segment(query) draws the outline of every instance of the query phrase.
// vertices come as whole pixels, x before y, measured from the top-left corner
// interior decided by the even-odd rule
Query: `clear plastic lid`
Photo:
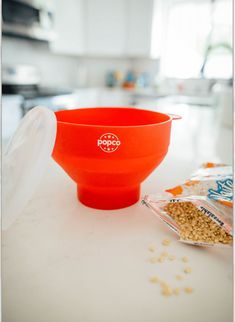
[[[39,184],[47,164],[51,156],[55,141],[56,135],[56,118],[54,113],[45,107],[35,107],[27,113],[25,117],[21,121],[20,125],[14,134],[3,156],[2,167],[2,228],[7,229],[21,213],[35,191]]]

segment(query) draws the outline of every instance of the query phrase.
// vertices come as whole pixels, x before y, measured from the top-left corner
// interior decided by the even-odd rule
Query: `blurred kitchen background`
[[[7,143],[17,127],[23,115],[34,106],[43,105],[53,110],[100,106],[130,106],[183,115],[182,121],[175,122],[172,143],[171,155],[179,155],[187,161],[197,160],[197,164],[205,161],[232,162],[233,93],[232,38],[232,19],[233,9],[232,0],[7,0],[2,0],[2,117],[3,146]]]

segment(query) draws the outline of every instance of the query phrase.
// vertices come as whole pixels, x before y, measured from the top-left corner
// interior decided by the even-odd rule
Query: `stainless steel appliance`
[[[7,94],[20,95],[24,98],[24,106],[28,105],[27,106],[27,110],[37,105],[33,103],[33,100],[37,100],[47,98],[58,96],[62,96],[67,95],[72,93],[72,89],[58,88],[41,86],[40,83],[41,82],[39,70],[35,66],[27,65],[2,65],[2,90],[3,94]],[[30,100],[31,106],[29,103]]]
[[[3,143],[5,146],[19,124],[22,117],[32,108],[39,105],[44,106],[54,111],[71,108],[76,108],[78,100],[77,94],[73,92],[73,90],[64,88],[46,87],[40,85],[40,73],[36,67],[27,65],[3,65],[2,70],[2,91],[3,95],[2,100],[2,129]]]
[[[76,95],[73,94],[73,90],[66,88],[46,87],[40,85],[40,74],[37,68],[33,66],[25,65],[3,65],[2,70],[2,93],[6,95],[20,95],[22,99],[21,107],[23,115],[30,109],[38,105],[43,105],[55,111],[61,109],[70,108],[76,106]]]
[[[39,0],[41,1],[33,0],[2,0],[2,30],[3,34],[46,41],[54,40],[53,23],[53,0]]]
[[[29,65],[3,65],[2,68],[2,82],[5,84],[13,84],[17,85],[20,84],[24,85],[37,84],[40,82],[40,74],[38,70],[38,69],[33,66]]]

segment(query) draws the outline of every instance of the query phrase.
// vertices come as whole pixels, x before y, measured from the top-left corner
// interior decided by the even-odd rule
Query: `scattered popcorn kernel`
[[[161,295],[167,296],[171,296],[173,293],[172,288],[168,287],[163,287],[161,293],[163,294]]]
[[[193,289],[190,287],[185,287],[184,289],[185,293],[188,293],[189,294],[193,292]]]
[[[161,287],[164,288],[169,288],[169,285],[165,282],[160,280],[160,282],[159,282]]]
[[[150,252],[154,252],[155,250],[155,246],[153,245],[149,245],[148,249]]]
[[[177,258],[173,255],[169,255],[168,258],[171,262],[172,261],[176,259]]]
[[[190,267],[186,267],[185,269],[184,267],[184,272],[187,274],[192,272],[192,269]]]
[[[152,283],[158,283],[159,281],[159,280],[157,276],[154,276],[150,277],[149,281]]]
[[[166,252],[162,252],[161,255],[161,257],[167,257],[168,255],[168,253]]]
[[[158,257],[152,257],[149,259],[150,263],[152,263],[153,264],[158,262]]]
[[[176,279],[179,280],[183,280],[183,276],[181,275],[176,275]]]
[[[182,261],[186,263],[187,262],[189,262],[189,260],[187,256],[183,256],[185,257],[182,257]]]
[[[174,296],[175,295],[179,295],[180,291],[180,289],[178,288],[174,288],[173,291]]]
[[[169,239],[165,239],[162,241],[162,245],[167,246],[169,246],[171,242]]]
[[[161,256],[162,257],[159,257],[157,261],[160,263],[164,262],[165,260],[165,258]]]

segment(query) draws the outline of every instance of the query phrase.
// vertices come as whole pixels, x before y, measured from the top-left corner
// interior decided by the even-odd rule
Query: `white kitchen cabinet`
[[[127,0],[87,0],[86,3],[86,29],[87,51],[88,55],[111,56],[121,56],[125,55],[126,45],[127,15]]]
[[[146,57],[150,57],[151,41],[152,28],[153,16],[153,6],[154,0],[128,0],[128,16],[127,43],[126,41],[127,46],[126,50],[128,56]]]
[[[54,14],[55,20],[55,31],[58,37],[50,44],[53,51],[60,54],[116,57],[149,57],[150,55],[153,8],[153,0],[68,0],[57,0],[55,3],[55,10]]]
[[[145,57],[150,56],[152,19],[153,13],[153,0],[87,0],[86,5],[86,12],[87,18],[86,22],[87,38],[87,51],[88,55],[116,56]]]
[[[84,11],[84,0],[55,0],[54,19],[54,28],[56,35],[55,40],[51,42],[50,46],[52,51],[56,53],[62,54],[75,55],[81,55],[85,53],[85,45],[84,41],[86,33],[84,29],[84,18],[85,20]]]

